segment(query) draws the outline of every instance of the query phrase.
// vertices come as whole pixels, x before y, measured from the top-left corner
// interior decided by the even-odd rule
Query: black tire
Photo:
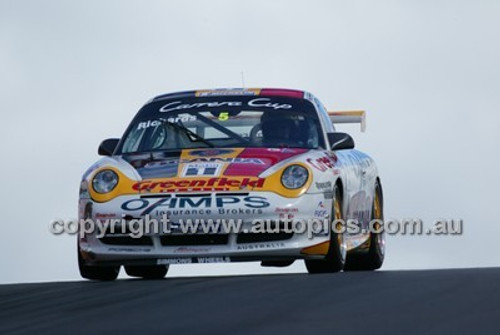
[[[344,235],[341,233],[336,233],[332,230],[330,230],[330,244],[328,252],[324,260],[305,260],[305,264],[307,269],[310,274],[327,273],[333,273],[341,271],[344,266],[346,258]],[[342,211],[342,199],[340,190],[336,184],[334,190],[334,195],[331,218],[334,220],[340,220],[344,218]]]
[[[153,265],[149,266],[125,266],[125,270],[128,275],[134,277],[138,277],[146,279],[160,279],[164,278],[168,271],[168,267],[164,265]]]
[[[109,281],[115,280],[118,276],[120,270],[120,266],[92,266],[86,265],[81,255],[79,245],[77,249],[78,257],[78,262],[79,270],[81,277],[92,280]]]
[[[347,255],[347,261],[344,270],[347,271],[372,271],[380,268],[383,264],[385,253],[385,238],[383,233],[370,233],[370,246],[368,251],[364,253],[356,253],[356,252]],[[382,189],[378,181],[375,186],[374,198],[372,206],[372,220],[376,219],[383,221],[383,198]]]

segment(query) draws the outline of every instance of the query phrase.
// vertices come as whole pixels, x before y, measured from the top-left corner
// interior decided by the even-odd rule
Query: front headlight
[[[308,170],[300,165],[291,165],[285,169],[282,175],[281,180],[282,184],[289,189],[297,189],[302,187],[307,182],[308,178]]]
[[[95,192],[102,194],[111,192],[115,188],[118,183],[118,175],[114,171],[110,170],[103,170],[95,175],[92,181],[92,185]]]

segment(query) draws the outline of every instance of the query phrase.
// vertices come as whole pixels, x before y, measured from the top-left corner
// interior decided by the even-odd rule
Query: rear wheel
[[[312,274],[321,273],[329,273],[338,272],[342,270],[344,266],[346,258],[346,245],[343,233],[340,233],[342,226],[341,220],[343,219],[342,208],[342,200],[340,190],[336,184],[334,191],[334,195],[332,213],[333,222],[337,225],[334,233],[332,228],[330,234],[330,243],[328,252],[324,260],[305,260],[305,264],[308,272]]]
[[[385,236],[382,229],[383,213],[383,208],[382,189],[378,181],[376,181],[372,211],[372,222],[376,222],[372,225],[377,231],[380,230],[382,231],[379,233],[370,232],[369,248],[368,252],[362,253],[354,253],[348,255],[346,265],[344,271],[365,271],[376,270],[382,266],[385,254]]]
[[[118,266],[92,266],[86,265],[81,255],[81,252],[79,246],[77,246],[78,259],[78,263],[80,275],[84,278],[92,280],[110,281],[116,279],[119,273],[120,267]]]
[[[128,275],[134,277],[140,277],[146,279],[160,279],[164,278],[167,273],[168,267],[164,265],[153,265],[149,266],[125,266],[125,270]]]

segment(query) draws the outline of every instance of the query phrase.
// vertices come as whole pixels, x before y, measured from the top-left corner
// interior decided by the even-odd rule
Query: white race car
[[[103,157],[84,174],[80,188],[79,219],[86,224],[84,232],[78,236],[78,260],[81,276],[88,279],[115,280],[122,264],[129,276],[148,278],[163,278],[171,264],[246,261],[261,261],[263,266],[287,266],[299,259],[304,260],[309,273],[337,272],[343,270],[375,270],[383,264],[385,239],[380,225],[383,215],[382,187],[374,161],[367,155],[354,149],[353,139],[348,134],[335,131],[334,123],[359,123],[364,130],[364,111],[328,112],[317,98],[307,92],[285,89],[216,89],[174,93],[157,96],[145,104],[134,118],[121,139],[108,139],[102,142],[98,151]],[[351,231],[345,221],[354,223]]]

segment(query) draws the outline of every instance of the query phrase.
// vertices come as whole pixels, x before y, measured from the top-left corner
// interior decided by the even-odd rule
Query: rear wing
[[[333,124],[346,123],[359,123],[361,128],[361,132],[365,132],[366,128],[366,112],[362,110],[356,110],[352,111],[328,111],[328,114]]]

